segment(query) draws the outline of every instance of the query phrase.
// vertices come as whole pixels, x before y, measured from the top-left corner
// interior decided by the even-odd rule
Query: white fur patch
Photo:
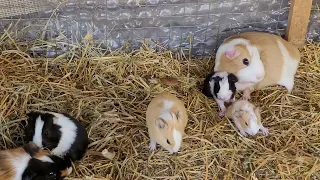
[[[12,165],[14,168],[16,172],[15,176],[14,176],[13,180],[21,180],[22,175],[26,168],[27,168],[29,161],[31,158],[30,154],[24,153],[22,157],[21,156],[17,157],[13,157]]]
[[[41,116],[38,116],[37,120],[36,118],[35,128],[35,132],[33,137],[33,141],[37,146],[41,148],[43,147],[42,142],[42,130],[44,125],[44,121],[41,118]]]
[[[170,112],[170,109],[173,107],[174,103],[173,101],[167,100],[163,100],[163,104],[160,116],[159,117],[166,120],[173,120],[174,117],[173,116]]]
[[[159,118],[161,118],[165,120],[173,120],[173,117],[171,113],[167,111],[166,112],[162,112],[159,116]]]
[[[70,175],[72,172],[72,167],[68,167],[70,168],[67,168],[68,175]]]
[[[278,83],[279,84],[285,86],[289,89],[292,89],[294,82],[294,76],[297,70],[299,64],[299,60],[296,60],[292,59],[288,52],[286,48],[281,41],[278,40],[277,43],[281,53],[283,57],[284,64],[283,65],[282,71],[281,78]]]
[[[229,84],[228,79],[227,77],[223,77],[223,78],[220,82],[219,80],[220,89],[218,93],[217,94],[218,97],[217,98],[221,100],[226,101],[230,99],[232,94],[232,92],[229,88]]]
[[[51,151],[53,155],[62,156],[68,151],[75,140],[77,135],[77,126],[67,117],[62,114],[50,112],[51,115],[52,113],[55,117],[54,118],[54,123],[60,126],[61,126],[60,130],[62,134],[59,142],[57,147]]]
[[[219,100],[226,101],[230,99],[232,94],[232,92],[229,88],[229,84],[228,77],[229,74],[226,72],[217,72],[212,76],[215,77],[219,76],[218,77],[222,78],[222,79],[219,83],[220,88],[218,94],[217,92],[217,97]],[[210,83],[211,93],[214,94],[214,82],[212,81],[208,82]]]
[[[219,71],[220,59],[223,54],[229,49],[234,48],[234,46],[238,44],[242,44],[246,46],[250,56],[251,56],[251,61],[249,65],[249,66],[238,71],[236,74],[239,80],[237,84],[242,83],[244,82],[249,83],[251,82],[256,83],[260,82],[263,78],[261,79],[257,79],[257,76],[265,76],[265,73],[264,66],[260,58],[260,55],[258,50],[255,46],[251,46],[248,40],[240,38],[236,38],[238,39],[231,40],[230,42],[222,44],[219,48],[217,52],[216,57],[214,71]],[[238,90],[243,90],[241,86],[237,86]]]
[[[47,156],[41,156],[43,157],[38,157],[35,159],[41,160],[43,162],[47,162],[54,163],[51,158],[50,158]]]
[[[174,103],[173,101],[168,100],[164,100],[163,103],[163,111],[165,111],[169,110],[173,107]]]
[[[182,134],[174,128],[173,131],[173,137],[175,142],[175,146],[173,148],[173,152],[178,152],[180,148],[182,141]]]

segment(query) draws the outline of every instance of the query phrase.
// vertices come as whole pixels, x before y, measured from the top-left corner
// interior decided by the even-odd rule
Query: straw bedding
[[[214,100],[206,98],[201,92],[202,82],[213,66],[213,60],[209,57],[201,61],[197,60],[177,60],[169,51],[155,52],[145,47],[133,52],[116,51],[104,57],[91,57],[87,50],[70,60],[32,58],[18,50],[3,50],[0,57],[0,87],[1,149],[12,148],[23,144],[23,130],[19,122],[26,118],[26,113],[32,110],[48,110],[68,113],[79,119],[86,127],[89,133],[90,143],[89,151],[84,159],[74,164],[75,168],[69,179],[215,179],[300,179],[305,178],[320,179],[320,135],[320,69],[319,65],[320,51],[320,43],[310,43],[301,50],[303,57],[296,78],[296,83],[292,94],[287,94],[285,88],[278,86],[271,87],[252,93],[252,102],[262,107],[263,125],[269,129],[271,135],[264,137],[261,133],[253,137],[244,138],[239,135],[230,121],[225,118],[221,119],[217,118],[218,108]],[[185,102],[189,115],[189,120],[180,152],[172,155],[160,148],[153,153],[148,150],[149,140],[145,120],[145,112],[150,99],[162,91],[170,91]],[[179,86],[169,86],[159,83],[157,77],[178,77],[180,82]]]

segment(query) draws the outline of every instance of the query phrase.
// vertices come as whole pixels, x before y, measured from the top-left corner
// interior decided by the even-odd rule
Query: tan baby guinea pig
[[[269,133],[268,129],[263,126],[261,122],[260,108],[254,105],[248,101],[246,100],[237,100],[231,105],[227,108],[227,112],[226,114],[228,118],[233,119],[234,122],[236,126],[239,130],[241,135],[246,136],[247,134],[251,135],[255,135],[261,130],[264,135],[268,135]]]
[[[187,112],[183,102],[173,95],[165,92],[158,95],[152,100],[148,106],[146,114],[146,122],[150,138],[150,150],[155,150],[157,142],[164,148],[171,153],[178,152],[180,148],[182,142],[182,138],[184,134],[184,130],[187,124],[188,118]]]

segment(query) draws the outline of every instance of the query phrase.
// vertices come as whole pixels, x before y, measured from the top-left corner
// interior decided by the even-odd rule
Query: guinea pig
[[[268,129],[263,126],[261,122],[260,108],[254,105],[248,101],[246,100],[237,100],[231,105],[227,108],[227,112],[226,114],[229,119],[233,119],[234,122],[236,126],[239,130],[241,135],[246,136],[246,134],[252,135],[256,135],[260,129],[264,135],[268,135],[269,133]]]
[[[0,151],[0,179],[11,180],[62,180],[72,172],[72,168],[71,161],[69,160],[62,159],[56,156],[52,155],[47,151],[41,149],[32,142],[21,147],[14,149],[4,150]]]
[[[184,105],[184,103],[175,96],[171,94],[165,92],[160,94],[153,98],[147,108],[146,115],[146,122],[150,138],[150,150],[155,150],[157,142],[165,149],[171,153],[178,152],[181,145],[185,127],[186,127],[188,119],[187,111]]]
[[[227,38],[220,46],[217,51],[216,56],[214,71],[224,71],[235,74],[239,80],[236,84],[237,90],[243,91],[243,99],[250,100],[250,94],[256,89],[261,89],[268,86],[275,85],[280,85],[286,87],[286,88],[290,94],[294,85],[294,79],[301,57],[299,49],[279,36],[267,33],[259,32],[244,32]]]
[[[73,161],[79,160],[83,158],[87,150],[89,141],[88,140],[88,135],[86,130],[79,121],[72,117],[66,114],[61,113],[49,112],[31,112],[26,115],[28,115],[27,124],[25,128],[26,140],[28,141],[32,141],[37,144],[38,147],[49,149],[53,155],[55,155],[66,158],[69,158]]]
[[[204,81],[204,84],[202,92],[205,96],[214,98],[219,106],[220,110],[219,116],[221,117],[225,116],[226,108],[224,104],[225,102],[229,103],[230,102],[234,102],[235,100],[236,88],[235,84],[238,80],[236,76],[234,74],[225,72],[213,72],[206,77]]]

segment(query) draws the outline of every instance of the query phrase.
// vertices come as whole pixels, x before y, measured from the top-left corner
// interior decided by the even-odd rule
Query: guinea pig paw
[[[225,112],[224,111],[220,111],[222,112],[219,112],[219,118],[223,118],[225,116]]]
[[[250,95],[246,94],[243,94],[242,98],[243,100],[247,100],[247,101],[251,98]]]
[[[261,130],[263,134],[263,135],[267,136],[269,134],[269,130],[266,128],[262,127]]]
[[[152,151],[156,150],[156,143],[152,141],[151,141],[149,145],[150,151]]]
[[[240,131],[240,134],[245,137],[247,137],[247,133],[244,131]]]

